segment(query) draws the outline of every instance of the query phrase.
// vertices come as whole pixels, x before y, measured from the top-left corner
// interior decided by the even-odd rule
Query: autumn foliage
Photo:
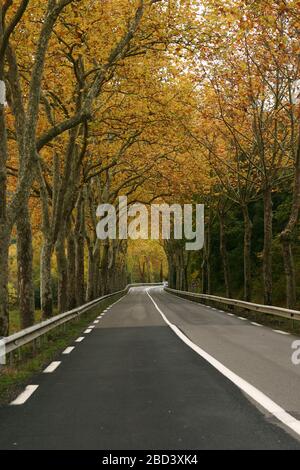
[[[34,323],[35,309],[40,305],[43,317],[47,318],[122,287],[130,280],[158,280],[169,275],[169,284],[187,290],[194,282],[206,292],[211,292],[213,230],[217,219],[219,232],[218,255],[222,266],[225,295],[232,296],[231,269],[227,228],[232,214],[241,219],[243,230],[242,252],[244,297],[251,301],[253,274],[253,204],[261,204],[263,232],[261,263],[263,294],[265,303],[273,302],[274,243],[280,244],[285,275],[287,306],[297,305],[296,270],[293,253],[297,236],[300,203],[300,93],[299,58],[300,2],[295,0],[262,1],[228,0],[80,0],[2,0],[0,4],[0,81],[6,100],[0,103],[0,336],[9,334],[9,311],[11,291],[16,290],[22,328]],[[123,240],[101,241],[96,238],[96,208],[101,203],[117,204],[119,195],[126,195],[130,202],[201,202],[206,204],[206,239],[204,252],[192,256],[183,251],[183,244],[171,240],[164,245],[140,242],[134,245]],[[274,199],[283,194],[286,201],[286,215],[274,232]]]

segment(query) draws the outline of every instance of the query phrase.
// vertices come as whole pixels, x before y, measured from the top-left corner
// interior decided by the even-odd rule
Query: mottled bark
[[[67,241],[67,258],[68,280],[68,311],[76,307],[76,265],[75,242],[75,237],[71,229],[68,234]],[[93,299],[88,299],[91,300]]]
[[[57,266],[58,284],[57,296],[58,310],[59,313],[62,313],[68,310],[68,267],[66,255],[65,250],[65,244],[64,231],[59,236],[55,246]]]
[[[101,273],[99,281],[101,282],[100,291],[101,295],[105,295],[109,292],[108,279],[108,274],[109,254],[109,241],[105,240],[102,247],[101,259],[100,270]]]
[[[205,247],[202,251],[202,255],[201,272],[201,291],[203,294],[207,294],[207,268],[205,254]]]
[[[85,232],[85,228],[84,219],[85,215],[84,208],[84,201],[82,195],[79,199],[77,206],[77,212],[75,230],[75,262],[76,284],[76,301],[78,306],[80,306],[84,303],[85,297],[84,267],[85,266],[84,261]]]
[[[163,282],[164,278],[163,268],[163,264],[161,261],[160,268],[160,282]]]
[[[23,211],[21,215],[17,220],[17,253],[18,275],[18,290],[21,327],[23,329],[33,325],[34,321],[35,306],[34,299],[33,270],[32,268],[33,264],[33,256],[32,237],[31,222],[28,207],[24,205]]]
[[[267,305],[272,305],[272,235],[273,237],[272,224],[273,217],[272,208],[272,191],[270,187],[267,187],[264,192],[264,238],[263,261],[263,274],[264,296],[264,303]]]
[[[0,336],[7,336],[9,332],[9,324],[8,301],[8,255],[10,239],[10,233],[8,229],[2,226],[2,223],[0,219]]]
[[[93,255],[93,297],[94,299],[99,297],[102,295],[104,295],[104,291],[102,283],[100,264],[100,249],[98,243],[94,250]]]
[[[8,226],[6,201],[7,183],[6,163],[7,159],[7,137],[4,110],[4,106],[0,103],[0,336],[7,336],[9,327],[8,302],[8,253],[11,228]]]
[[[252,279],[251,256],[251,252],[252,230],[253,225],[249,215],[248,205],[243,205],[242,209],[244,224],[244,251],[243,249],[244,255],[244,301],[251,301],[252,287]]]
[[[208,222],[205,228],[205,239],[204,246],[202,252],[202,293],[207,294],[211,294],[211,239],[212,217],[212,212],[210,209]]]
[[[232,297],[231,288],[231,282],[230,267],[229,263],[227,246],[226,233],[225,220],[224,213],[220,211],[219,212],[219,216],[220,238],[220,251],[223,267],[224,280],[225,290],[226,297],[230,298]]]
[[[94,265],[93,248],[92,246],[88,246],[88,266],[87,281],[86,300],[88,302],[92,300],[93,300],[93,291],[94,293],[93,285]]]
[[[81,237],[76,237],[76,272],[76,295],[77,305],[80,306],[84,303],[85,295],[84,272],[84,237],[79,236]]]
[[[41,305],[42,315],[44,319],[50,318],[53,314],[53,305],[52,290],[51,267],[51,261],[53,249],[52,243],[45,239],[42,246],[41,255],[41,269],[40,267],[41,275],[41,284],[40,288],[41,300]]]
[[[206,250],[207,278],[207,294],[211,294],[212,290],[211,285],[211,240],[212,220],[212,210],[210,210],[209,214],[209,218],[207,230]]]

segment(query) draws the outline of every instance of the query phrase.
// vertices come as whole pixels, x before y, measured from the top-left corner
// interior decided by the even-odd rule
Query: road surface
[[[0,407],[0,449],[96,449],[103,450],[248,449],[300,449],[300,438],[297,432],[300,415],[300,366],[294,366],[291,361],[291,343],[295,338],[275,332],[266,327],[259,327],[237,317],[181,299],[158,289],[135,288],[92,323],[92,329],[88,330],[38,376],[34,377],[30,387],[11,405]],[[264,409],[264,400],[268,400],[269,410]],[[249,396],[243,387],[250,390]]]

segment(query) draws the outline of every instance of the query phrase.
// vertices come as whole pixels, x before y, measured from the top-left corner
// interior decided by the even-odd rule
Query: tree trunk
[[[209,214],[209,219],[208,224],[207,231],[206,260],[207,280],[207,294],[210,295],[212,291],[211,284],[211,240],[212,220],[212,209],[210,209]]]
[[[284,234],[281,238],[284,266],[286,281],[286,296],[287,308],[294,309],[296,305],[296,286],[295,271],[293,254],[292,249],[292,241],[288,236]]]
[[[8,258],[10,238],[10,233],[7,227],[0,225],[0,337],[9,335],[9,323],[8,300]]]
[[[41,303],[42,317],[45,319],[50,318],[53,314],[53,304],[52,291],[51,268],[51,261],[53,249],[52,243],[44,239],[44,241],[41,253],[41,288],[40,286],[41,294]]]
[[[210,209],[208,223],[206,229],[206,233],[204,246],[202,251],[203,255],[202,264],[202,294],[211,294],[211,238],[211,228],[212,220],[211,211]]]
[[[164,280],[163,268],[163,264],[161,261],[160,266],[160,282],[163,282]]]
[[[205,245],[202,251],[202,262],[201,267],[202,277],[201,282],[202,280],[202,289],[201,287],[202,294],[207,294],[207,269],[206,256],[205,252],[206,250]]]
[[[252,222],[249,215],[248,206],[244,205],[242,208],[244,223],[244,301],[251,301],[252,280],[251,259],[251,251],[252,229]]]
[[[174,256],[170,254],[168,254],[168,267],[169,271],[168,276],[168,286],[171,288],[175,289],[176,287],[176,270],[174,264]]]
[[[280,235],[280,240],[282,245],[284,266],[286,279],[286,288],[287,308],[293,309],[296,305],[296,281],[295,272],[292,249],[293,235],[299,219],[300,201],[300,128],[299,131],[298,141],[295,164],[295,172],[293,190],[293,198],[291,210],[288,222],[285,228]]]
[[[97,243],[97,245],[93,250],[93,273],[92,277],[93,285],[93,299],[95,299],[100,296],[104,295],[104,291],[102,281],[102,272],[100,277],[100,250],[99,243]]]
[[[75,248],[75,241],[73,233],[71,229],[67,238],[67,265],[68,275],[67,273],[68,281],[68,310],[71,310],[76,307],[76,264],[75,257],[76,259]]]
[[[85,228],[84,219],[85,215],[84,208],[84,200],[82,194],[77,205],[77,213],[75,231],[75,262],[76,284],[76,298],[77,306],[83,305],[85,298],[84,270],[84,256],[85,234]]]
[[[31,225],[29,211],[27,205],[24,205],[22,214],[17,219],[17,253],[18,275],[18,290],[20,314],[21,328],[24,329],[34,324],[35,305],[34,298],[33,273],[33,258],[32,235]]]
[[[85,296],[84,293],[85,289],[84,280],[84,236],[78,236],[75,243],[76,251],[75,249],[76,255],[76,296],[77,306],[83,305]]]
[[[101,292],[100,290],[101,295],[106,295],[108,292],[108,274],[109,254],[109,241],[105,240],[103,244],[103,248],[102,253],[100,267],[101,275],[99,280],[101,284]]]
[[[87,284],[86,297],[86,301],[88,302],[93,300],[93,277],[94,271],[93,252],[93,248],[92,246],[88,246],[88,267]]]
[[[225,227],[224,213],[220,212],[219,213],[220,235],[220,252],[222,260],[224,277],[225,290],[227,299],[232,297],[231,288],[231,281],[229,261],[228,256],[226,236]]]
[[[7,191],[7,177],[6,164],[8,155],[7,152],[7,136],[5,116],[4,104],[0,103],[0,336],[7,336],[9,331],[8,293],[8,260],[10,237],[11,230],[8,226],[7,215],[7,201],[6,197]],[[1,61],[0,66],[0,79],[4,81],[4,61]],[[2,29],[0,25],[0,32],[2,35]]]
[[[263,272],[264,294],[264,303],[267,305],[272,305],[272,221],[273,217],[272,210],[272,194],[271,189],[269,186],[264,193],[264,239],[263,262]]]
[[[58,273],[58,312],[62,313],[68,310],[68,268],[66,256],[65,251],[65,240],[63,232],[59,236],[56,245],[57,275]]]

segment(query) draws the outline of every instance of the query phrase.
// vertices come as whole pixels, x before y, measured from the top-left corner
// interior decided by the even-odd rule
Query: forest
[[[300,306],[300,256],[299,233],[300,187],[300,0],[0,0],[0,337],[120,289],[132,282],[150,282],[168,280],[170,287],[295,308]],[[129,203],[205,204],[205,244],[202,251],[186,252],[184,240],[98,240],[96,233],[97,220],[96,211],[99,204],[116,204],[120,195],[127,196]]]

